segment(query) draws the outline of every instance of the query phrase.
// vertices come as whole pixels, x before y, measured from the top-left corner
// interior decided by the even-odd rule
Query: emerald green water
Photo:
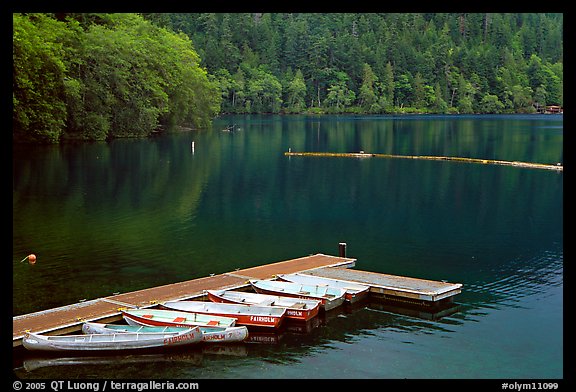
[[[357,259],[357,269],[464,284],[462,293],[456,297],[457,309],[445,315],[415,314],[371,304],[337,314],[307,333],[284,332],[276,344],[246,344],[228,350],[229,355],[198,351],[139,357],[137,361],[120,358],[51,363],[24,355],[14,365],[18,378],[289,378],[496,379],[507,378],[563,378],[563,172],[466,163],[404,160],[285,157],[285,150],[456,156],[554,164],[563,160],[563,116],[553,115],[515,115],[511,116],[228,116],[216,120],[212,130],[178,132],[150,139],[63,146],[13,146],[13,316],[95,298],[318,253],[337,255],[339,242],[346,242],[348,255]],[[39,258],[34,266],[20,260],[32,252]],[[236,124],[237,132],[222,132],[230,124]]]

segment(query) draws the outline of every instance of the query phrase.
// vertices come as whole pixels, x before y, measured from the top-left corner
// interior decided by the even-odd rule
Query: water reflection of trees
[[[284,151],[358,151],[404,154],[451,155],[554,163],[562,157],[562,129],[552,128],[557,122],[542,116],[408,116],[404,117],[360,116],[230,116],[215,120],[212,132],[183,132],[150,139],[61,146],[15,146],[13,174],[13,259],[18,260],[31,251],[42,250],[41,262],[51,260],[50,269],[14,269],[15,311],[27,312],[70,302],[217,273],[295,257],[317,251],[334,250],[338,241],[353,241],[353,255],[361,261],[359,268],[407,276],[470,283],[495,280],[499,264],[520,258],[530,260],[538,250],[537,242],[561,239],[563,175],[509,167],[495,167],[447,162],[287,158]],[[441,259],[442,268],[427,268],[436,259]],[[236,124],[235,132],[221,132],[228,124]],[[59,293],[43,299],[37,292]],[[71,277],[82,283],[69,286]],[[196,139],[194,154],[189,146]]]

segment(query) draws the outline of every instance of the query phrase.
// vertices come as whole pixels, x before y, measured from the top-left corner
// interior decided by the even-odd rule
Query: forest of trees
[[[199,65],[201,61],[187,35],[168,31],[135,14],[63,15],[31,14],[27,15],[13,14],[13,141],[20,142],[55,143],[64,140],[105,140],[114,138],[148,136],[162,125],[189,124],[195,127],[207,127],[220,110],[219,86],[209,80],[207,71]]]
[[[101,140],[118,137],[149,135],[161,126],[184,125],[196,128],[207,126],[216,115],[225,113],[530,113],[548,105],[563,105],[563,15],[539,13],[500,14],[486,13],[358,13],[321,14],[317,13],[163,13],[159,14],[14,14],[13,135],[19,141],[52,142],[69,139]]]

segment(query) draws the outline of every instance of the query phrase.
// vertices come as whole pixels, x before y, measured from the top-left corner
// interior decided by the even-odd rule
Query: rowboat
[[[279,296],[229,290],[207,290],[206,292],[210,300],[214,302],[231,303],[250,305],[270,306],[286,309],[286,318],[301,321],[307,321],[317,316],[320,308],[320,300],[301,299],[290,297]]]
[[[295,273],[290,274],[281,274],[277,275],[277,278],[283,281],[306,284],[323,286],[324,285],[332,287],[344,289],[346,291],[345,298],[346,301],[353,303],[360,301],[368,296],[370,287],[366,285],[340,280]]]
[[[345,290],[328,286],[322,286],[296,283],[280,281],[264,280],[250,280],[252,286],[257,293],[281,296],[285,296],[306,299],[319,300],[321,308],[327,311],[342,305],[345,300]]]
[[[92,322],[85,322],[82,327],[82,331],[87,334],[107,334],[123,332],[177,332],[184,327],[160,326],[151,326],[107,324]],[[202,341],[209,343],[219,343],[240,342],[245,340],[248,336],[248,330],[246,326],[222,327],[216,327],[198,326],[202,334]]]
[[[200,326],[223,327],[231,327],[236,325],[236,318],[224,317],[200,313],[194,313],[162,309],[130,309],[122,311],[123,318],[129,325],[152,326],[170,326],[183,327]]]
[[[173,346],[178,346],[199,343],[202,338],[202,333],[198,327],[192,328],[183,328],[175,332],[123,332],[104,334],[65,335],[57,336],[46,335],[31,333],[27,333],[22,340],[24,347],[29,350],[46,351],[111,351],[145,349]]]
[[[286,312],[286,308],[277,308],[269,306],[252,306],[240,304],[210,302],[206,301],[169,301],[160,305],[165,308],[198,314],[203,314],[212,316],[229,317],[233,317],[237,319],[236,324],[256,327],[275,328],[279,328],[285,316]]]

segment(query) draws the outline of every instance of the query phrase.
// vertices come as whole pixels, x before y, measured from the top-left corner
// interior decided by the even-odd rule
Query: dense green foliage
[[[219,82],[223,97],[222,110],[231,113],[278,112],[329,112],[386,113],[409,112],[467,113],[531,112],[542,106],[552,104],[563,105],[563,14],[493,14],[489,13],[449,14],[394,13],[390,14],[361,13],[357,14],[338,13],[270,14],[213,13],[209,14],[144,14],[147,18],[159,24],[188,34],[209,72]]]
[[[218,113],[502,113],[533,112],[547,105],[563,105],[563,14],[451,14],[391,13],[329,14],[168,13],[160,14],[13,14],[13,141],[40,142],[57,142],[68,139],[95,140],[149,135],[162,126],[182,125],[205,128]]]
[[[161,125],[186,124],[195,127],[205,127],[220,110],[220,99],[217,86],[208,79],[207,71],[200,67],[200,60],[188,37],[159,27],[135,14],[73,15],[13,14],[13,133],[14,141],[55,143],[65,139],[102,140],[120,137],[134,137],[150,135]]]

